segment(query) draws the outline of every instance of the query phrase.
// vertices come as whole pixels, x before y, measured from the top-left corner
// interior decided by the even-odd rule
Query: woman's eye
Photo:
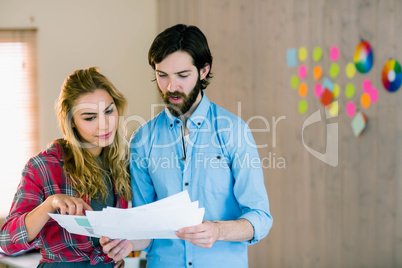
[[[157,73],[158,77],[162,78],[168,76],[166,74],[158,73],[158,75]]]
[[[85,121],[91,121],[95,119],[95,116],[87,118],[84,118]]]
[[[106,109],[105,114],[110,114],[114,111],[113,107],[112,109],[107,110]]]

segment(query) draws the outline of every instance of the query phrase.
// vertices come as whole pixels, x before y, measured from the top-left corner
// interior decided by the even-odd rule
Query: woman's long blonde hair
[[[65,136],[64,140],[59,141],[63,147],[65,156],[64,163],[64,169],[70,175],[73,187],[77,192],[79,197],[83,197],[87,194],[89,198],[96,198],[100,191],[102,199],[104,201],[109,191],[104,180],[104,176],[108,177],[114,185],[118,195],[128,201],[132,199],[131,183],[128,168],[128,146],[126,146],[125,133],[122,116],[127,108],[127,102],[125,96],[117,90],[113,84],[93,66],[91,68],[76,70],[66,78],[62,86],[61,91],[56,108],[61,130]],[[102,156],[102,168],[96,158],[85,149],[86,144],[81,141],[77,132],[76,128],[73,128],[73,110],[76,100],[82,95],[93,92],[98,89],[102,89],[108,92],[113,99],[118,113],[118,127],[113,143],[103,149]]]

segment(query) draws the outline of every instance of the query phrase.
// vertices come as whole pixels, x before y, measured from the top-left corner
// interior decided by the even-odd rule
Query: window
[[[36,61],[35,57],[36,49],[35,30],[0,30],[0,89],[2,101],[0,105],[1,125],[0,138],[2,146],[0,157],[0,217],[2,218],[8,215],[15,192],[21,178],[21,173],[27,160],[37,152],[38,146],[37,113],[36,86]]]

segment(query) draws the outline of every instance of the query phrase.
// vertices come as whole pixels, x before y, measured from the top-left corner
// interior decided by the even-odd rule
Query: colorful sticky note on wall
[[[297,65],[297,49],[293,48],[294,49],[288,49],[286,53],[287,66],[290,67],[296,67]]]
[[[337,61],[339,57],[339,48],[337,46],[333,46],[332,48],[331,46],[330,53],[330,59],[333,61]]]
[[[361,103],[361,106],[366,109],[369,108],[371,103],[369,94],[367,93],[363,93],[360,99]]]
[[[329,89],[332,93],[334,88],[334,83],[329,79],[326,77],[324,77],[323,84],[323,88],[326,88]]]
[[[345,94],[346,98],[350,99],[354,97],[355,93],[355,87],[353,83],[348,83],[345,88]]]
[[[355,64],[351,62],[349,62],[346,66],[345,70],[346,74],[347,77],[351,79],[355,76],[356,70]]]
[[[360,136],[366,127],[366,124],[367,120],[365,116],[362,112],[357,112],[352,121],[351,124],[353,132],[356,137]]]
[[[363,40],[357,45],[354,56],[354,61],[356,68],[359,72],[364,74],[369,72],[371,69],[373,65],[373,51],[370,44],[367,41]]]
[[[303,99],[299,101],[298,109],[300,114],[305,114],[307,112],[308,108],[308,104],[306,100],[304,99]]]
[[[326,88],[325,88],[323,93],[321,97],[321,102],[323,106],[327,106],[331,104],[333,99],[333,95],[331,91]]]
[[[321,84],[316,84],[315,87],[315,94],[317,98],[321,98],[321,97],[323,93],[323,89]]]
[[[291,85],[293,89],[297,89],[299,85],[299,80],[298,76],[294,75],[291,77]]]
[[[322,76],[322,74],[323,72],[321,67],[319,66],[315,66],[313,69],[313,77],[315,81],[319,80]]]
[[[307,75],[307,67],[304,65],[300,65],[298,72],[300,80],[301,79],[305,79]]]
[[[298,56],[300,61],[304,61],[306,60],[308,55],[307,50],[305,47],[301,47],[300,49],[299,47]]]
[[[340,70],[339,65],[336,63],[332,63],[330,67],[329,73],[332,78],[337,78],[339,74]]]
[[[339,105],[338,101],[335,101],[331,103],[329,109],[329,114],[333,117],[337,116],[339,111]]]
[[[400,87],[402,83],[402,69],[399,63],[399,62],[394,59],[390,59],[384,64],[382,72],[382,81],[385,88],[388,92],[393,92],[397,91]]]
[[[333,96],[334,98],[338,98],[340,94],[340,86],[336,83],[334,83]]]
[[[322,58],[323,52],[321,48],[322,47],[315,47],[313,51],[313,60],[316,62],[320,61]]]
[[[351,101],[347,103],[346,108],[346,113],[349,117],[353,117],[355,115],[356,111],[356,107],[354,102]]]
[[[300,83],[299,88],[299,94],[301,97],[305,97],[306,96],[308,92],[308,88],[306,83]]]

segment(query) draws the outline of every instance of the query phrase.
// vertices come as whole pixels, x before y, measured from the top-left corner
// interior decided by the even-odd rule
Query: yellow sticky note
[[[338,115],[339,110],[339,106],[338,101],[335,101],[330,105],[329,110],[330,115],[334,117]]]
[[[356,70],[355,64],[351,62],[349,62],[346,66],[346,76],[351,79],[352,78],[355,76]]]
[[[308,55],[307,50],[305,47],[301,47],[300,49],[299,47],[298,56],[300,61],[304,61],[306,60]]]

